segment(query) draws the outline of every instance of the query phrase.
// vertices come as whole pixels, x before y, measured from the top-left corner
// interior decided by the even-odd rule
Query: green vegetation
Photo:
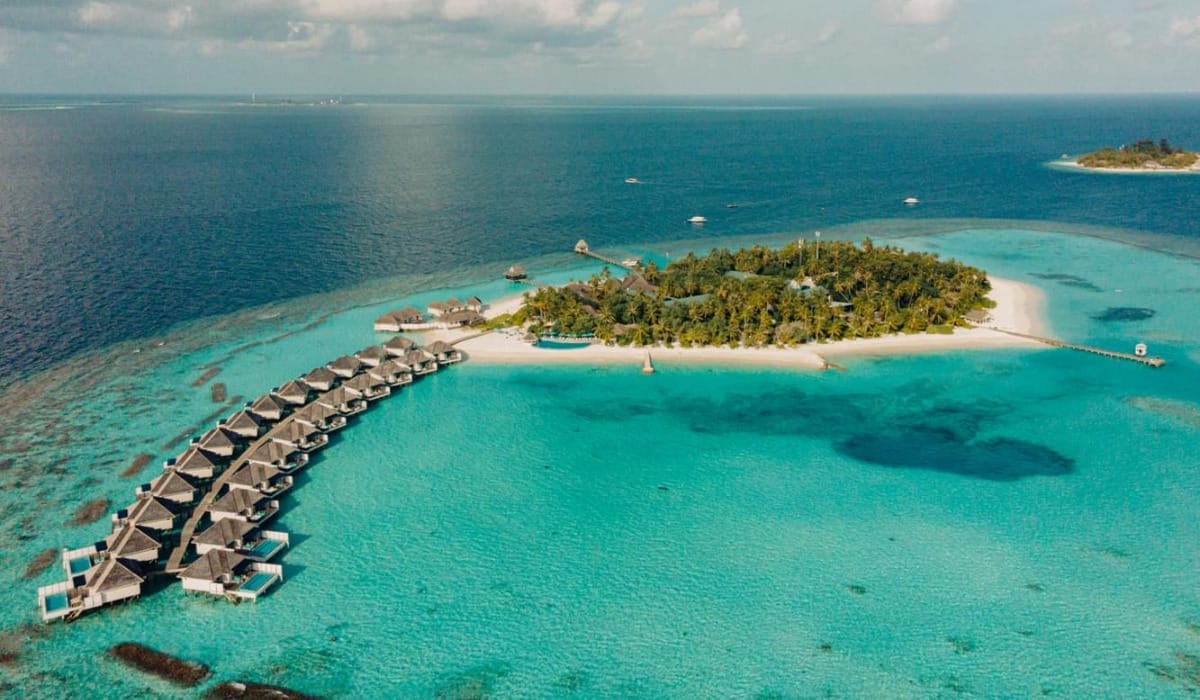
[[[898,332],[948,332],[953,325],[965,325],[962,316],[970,310],[994,305],[985,296],[990,288],[984,271],[929,254],[905,252],[891,247],[875,247],[869,238],[860,246],[845,242],[794,243],[777,250],[759,246],[738,251],[714,250],[702,258],[691,254],[660,270],[652,263],[644,270],[616,280],[606,268],[588,281],[559,288],[544,288],[528,295],[520,314],[530,321],[532,332],[570,335],[591,334],[607,342],[638,345],[677,343],[684,345],[788,345],[808,342],[869,337]]]
[[[1083,156],[1077,160],[1080,165],[1091,168],[1170,169],[1188,169],[1200,161],[1200,154],[1173,147],[1165,138],[1157,143],[1151,140],[1141,140],[1130,146],[1122,146],[1118,149],[1108,148]]]

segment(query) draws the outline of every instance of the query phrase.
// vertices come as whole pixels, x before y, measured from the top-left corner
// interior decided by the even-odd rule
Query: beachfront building
[[[179,574],[184,590],[235,599],[244,598],[255,600],[275,584],[282,581],[282,568],[277,565],[255,562],[240,554],[222,549],[215,549],[207,552],[193,562]]]
[[[328,444],[329,437],[314,425],[297,417],[272,436],[273,441],[290,445],[302,452],[311,452]]]
[[[419,376],[432,373],[437,371],[438,367],[434,357],[424,350],[419,349],[415,349],[406,353],[404,361],[411,369],[414,375]]]
[[[376,319],[374,323],[374,331],[384,333],[398,333],[407,325],[418,325],[424,322],[424,315],[418,310],[412,306],[396,311],[391,311]]]
[[[238,488],[231,488],[223,496],[210,506],[209,511],[210,518],[214,522],[224,519],[233,519],[256,523],[260,523],[268,520],[279,512],[279,502],[256,491]]]
[[[333,408],[314,401],[296,414],[293,422],[310,425],[321,431],[328,433],[343,428],[347,423],[346,417]]]
[[[286,473],[291,473],[308,464],[309,454],[300,451],[294,443],[277,441],[272,440],[259,447],[247,457],[247,463],[275,467]]]
[[[230,489],[244,489],[254,491],[272,498],[277,497],[294,485],[294,477],[275,466],[258,463],[247,463],[240,467],[227,479],[226,483]]]
[[[389,355],[383,347],[378,345],[372,345],[356,353],[355,356],[366,368],[375,367],[383,361],[388,359]]]
[[[290,540],[287,533],[263,530],[248,522],[231,519],[225,519],[213,523],[208,529],[193,538],[196,556],[202,557],[210,551],[219,550],[234,552],[252,561],[267,562],[289,546]]]
[[[993,320],[992,316],[988,311],[981,309],[977,309],[967,312],[964,316],[965,320],[973,324],[985,324],[990,322]]]
[[[477,296],[471,296],[465,301],[465,310],[481,313],[485,306],[483,301]]]
[[[299,406],[308,403],[312,390],[308,385],[299,380],[291,380],[271,392],[273,397],[287,405],[292,406]]]
[[[425,350],[435,358],[436,362],[440,365],[451,364],[462,361],[462,356],[461,351],[457,350],[454,346],[444,341],[438,340],[426,347]]]
[[[220,426],[208,430],[200,437],[193,440],[191,444],[211,454],[224,458],[231,458],[241,447],[241,436]]]
[[[313,370],[301,378],[304,383],[316,391],[329,391],[336,385],[339,380],[339,376],[326,367],[321,367]]]
[[[465,309],[459,309],[448,313],[442,317],[442,323],[448,327],[466,327],[475,325],[486,320],[484,316],[476,311]]]
[[[224,421],[218,426],[237,435],[246,440],[253,440],[259,437],[265,430],[261,420],[249,411],[242,409]]]
[[[316,399],[314,403],[328,407],[346,416],[353,415],[366,410],[368,403],[343,387],[338,388],[320,395]]]
[[[391,357],[401,357],[410,350],[416,346],[415,342],[406,337],[397,335],[385,343],[383,347]]]
[[[328,369],[340,378],[345,379],[352,377],[360,370],[363,364],[359,359],[353,356],[347,355],[341,357],[326,365]]]
[[[164,466],[164,471],[171,470],[199,480],[210,480],[224,470],[227,465],[226,459],[209,453],[193,445],[176,458],[169,459]]]
[[[289,410],[288,404],[270,394],[267,394],[260,397],[246,407],[250,412],[265,422],[275,422],[281,420],[286,412]]]
[[[369,401],[376,400],[390,395],[391,389],[385,381],[368,373],[358,375],[343,384],[342,388],[349,392]]]

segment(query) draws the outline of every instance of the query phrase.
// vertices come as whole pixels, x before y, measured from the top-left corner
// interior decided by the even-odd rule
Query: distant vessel
[[[1144,343],[1136,343],[1134,351],[1135,356],[1140,357],[1146,357],[1148,352],[1148,346]]]
[[[735,203],[730,203],[725,205],[726,208],[730,209],[734,209],[738,208],[739,205]]]
[[[904,200],[904,204],[910,206],[914,206],[920,203],[919,199],[915,197],[909,197]]]
[[[640,180],[635,177],[625,178],[625,183],[628,184],[640,184]]]
[[[625,259],[621,261],[622,266],[629,268],[636,267],[641,265],[641,260],[637,258],[631,258],[633,257]]]
[[[688,219],[688,222],[694,224],[702,224],[707,223],[708,220],[702,216],[696,215]]]

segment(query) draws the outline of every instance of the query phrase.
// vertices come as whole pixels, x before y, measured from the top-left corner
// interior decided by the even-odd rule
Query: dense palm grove
[[[1117,149],[1109,148],[1083,156],[1078,161],[1082,166],[1097,168],[1145,168],[1153,166],[1165,168],[1184,169],[1197,164],[1198,157],[1196,153],[1173,147],[1165,138],[1156,143],[1151,140],[1143,140]]]
[[[714,250],[704,258],[690,254],[661,269],[652,264],[619,280],[606,269],[586,282],[559,288],[543,288],[528,296],[525,306],[509,322],[530,322],[533,333],[590,336],[622,344],[679,343],[683,345],[785,345],[816,341],[871,337],[897,332],[950,331],[971,310],[992,305],[985,295],[990,289],[984,271],[932,255],[874,246],[868,238],[860,247],[848,242],[797,243],[778,249],[756,246],[738,251]]]

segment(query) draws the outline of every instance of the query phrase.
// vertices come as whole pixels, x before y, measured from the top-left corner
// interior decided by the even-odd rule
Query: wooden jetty
[[[623,263],[617,260],[598,253],[591,250],[586,240],[580,239],[576,244],[574,248],[574,252],[580,255],[591,257],[607,264],[627,270],[634,270],[634,268]]]
[[[1166,363],[1164,359],[1157,357],[1145,357],[1130,353],[1117,352],[1094,347],[1071,343],[1055,339],[996,328],[991,329],[1011,336],[1032,340],[1050,346],[1098,355],[1103,357],[1134,362],[1153,368],[1162,368]]]

